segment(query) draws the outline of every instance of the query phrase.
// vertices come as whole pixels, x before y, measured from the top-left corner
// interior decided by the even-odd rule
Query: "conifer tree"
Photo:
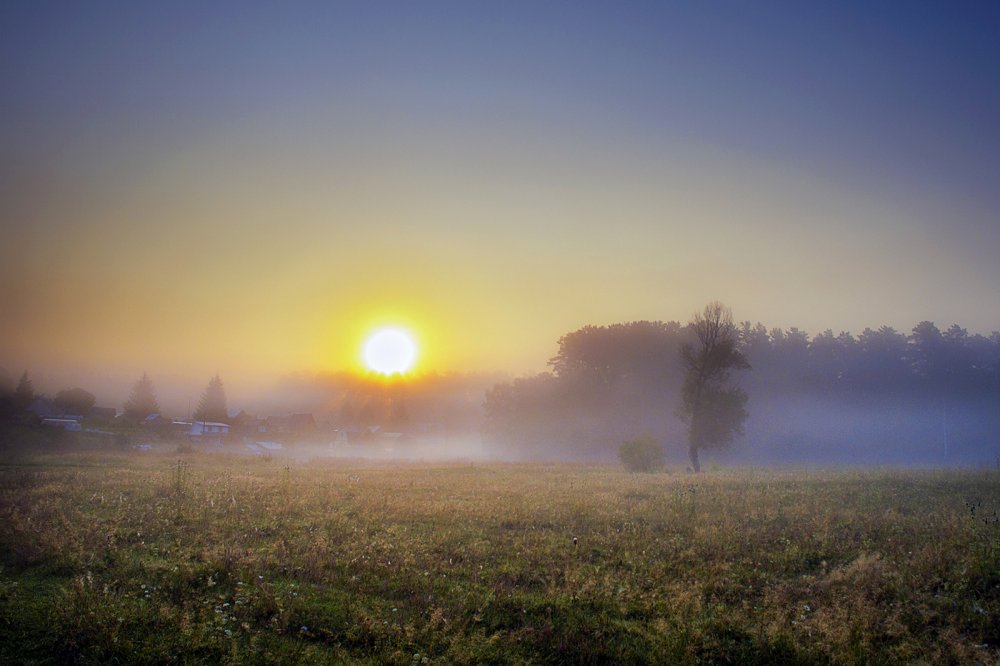
[[[128,400],[124,405],[125,416],[129,419],[138,422],[152,414],[159,413],[160,409],[157,400],[154,385],[145,371],[142,376],[135,384]]]
[[[217,373],[209,382],[201,398],[197,409],[194,414],[195,419],[201,421],[224,422],[228,421],[227,401],[224,386],[220,377]]]

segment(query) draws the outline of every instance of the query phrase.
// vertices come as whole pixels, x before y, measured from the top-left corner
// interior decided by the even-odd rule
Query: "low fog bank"
[[[1000,465],[1000,406],[994,398],[979,398],[942,403],[936,400],[884,397],[849,399],[792,394],[750,397],[748,408],[750,414],[742,434],[729,448],[703,450],[704,461],[730,465],[808,465],[989,466]],[[589,407],[551,415],[539,414],[523,422],[519,430],[497,438],[489,438],[483,449],[492,457],[514,460],[617,462],[619,447],[624,441],[649,434],[662,443],[668,465],[688,465],[686,426],[675,416],[674,402],[665,394],[661,408],[647,407],[646,413],[620,418],[620,413],[608,415]]]
[[[878,397],[839,398],[789,394],[759,396],[748,404],[750,415],[743,434],[730,448],[704,451],[705,462],[726,465],[795,465],[1000,466],[1000,410],[994,398],[981,398],[947,402],[920,398]],[[682,467],[688,465],[686,430],[673,411],[669,398],[661,408],[648,404],[626,424],[590,409],[561,415],[540,425],[545,441],[514,443],[481,436],[476,431],[452,437],[415,438],[401,443],[378,443],[318,447],[308,456],[411,461],[585,462],[618,463],[618,448],[625,439],[651,433],[663,444],[668,464]]]
[[[145,374],[135,383],[123,409],[108,409],[98,403],[98,396],[82,388],[52,393],[37,389],[34,377],[24,372],[20,378],[0,377],[0,451],[111,450],[156,454],[199,453],[285,459],[358,458],[377,460],[507,460],[504,452],[485,448],[481,435],[484,393],[503,377],[495,374],[455,373],[388,377],[345,373],[288,375],[249,402],[217,374],[190,401],[190,407],[177,414],[160,403],[160,390],[155,378]]]
[[[252,445],[221,445],[200,449],[208,453],[232,455],[284,461],[294,460],[301,463],[341,460],[400,462],[501,462],[512,460],[487,449],[478,435],[471,434],[463,437],[441,437],[409,438],[404,441],[373,441],[353,444],[337,442],[307,442],[281,446],[281,448],[263,450]],[[169,446],[149,450],[162,453],[171,451]]]
[[[348,459],[393,460],[412,462],[472,461],[477,462],[504,461],[504,457],[488,450],[484,446],[481,438],[475,435],[471,435],[463,437],[419,439],[397,445],[377,445],[373,446],[357,445],[335,446],[317,450],[316,457]]]
[[[705,461],[725,464],[864,465],[975,466],[1000,464],[1000,332],[984,338],[954,325],[942,333],[932,322],[920,322],[909,337],[886,326],[857,336],[827,331],[811,338],[799,329],[781,330],[743,323],[735,334],[751,369],[733,371],[733,382],[746,393],[748,417],[739,436],[727,447],[699,449]],[[678,353],[683,344],[692,342],[691,329],[676,322],[635,322],[602,327],[586,327],[560,338],[558,354],[549,362],[553,371],[498,384],[486,394],[484,431],[488,446],[513,452],[514,457],[612,462],[617,460],[619,447],[625,441],[649,434],[663,445],[668,464],[688,465],[688,429],[678,416],[685,373]]]
[[[405,460],[457,460],[617,462],[622,443],[648,434],[661,444],[669,465],[688,465],[688,430],[679,413],[684,376],[679,349],[692,339],[690,327],[674,322],[634,322],[603,327],[589,326],[562,337],[549,372],[512,379],[496,375],[452,373],[390,379],[346,373],[289,375],[263,388],[218,383],[215,394],[187,389],[190,396],[179,414],[164,406],[98,420],[84,415],[81,438],[146,450],[193,447],[248,455]],[[823,333],[811,338],[798,329],[782,331],[744,322],[739,328],[739,347],[752,368],[733,373],[733,379],[747,396],[744,430],[728,447],[700,449],[705,462],[729,465],[853,465],[992,466],[1000,464],[1000,332],[984,338],[953,326],[943,332],[929,322],[920,322],[908,336],[885,326],[859,335]],[[5,423],[41,428],[43,416],[30,411],[33,398],[22,399],[20,381],[9,373],[0,377],[0,407]],[[190,418],[200,413],[226,425],[226,432],[208,438],[192,432]],[[147,420],[148,413],[162,410],[161,418]]]
[[[1000,410],[995,399],[984,398],[949,401],[884,397],[850,400],[801,395],[762,396],[749,404],[750,414],[744,434],[730,449],[707,453],[708,458],[727,463],[952,466],[992,466],[1000,464]]]

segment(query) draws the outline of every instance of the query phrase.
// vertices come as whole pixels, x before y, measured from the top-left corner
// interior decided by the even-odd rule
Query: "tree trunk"
[[[689,448],[689,454],[692,466],[692,470],[696,473],[700,473],[700,467],[698,455],[698,448],[696,444],[691,444]]]

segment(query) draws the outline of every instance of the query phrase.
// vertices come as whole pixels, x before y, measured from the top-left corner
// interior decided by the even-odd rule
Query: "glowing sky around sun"
[[[864,2],[818,8],[799,3],[727,3],[668,9],[657,3],[210,3],[112,3],[7,3],[0,11],[0,188],[0,365],[9,369],[75,367],[132,374],[143,371],[238,377],[358,367],[358,350],[366,334],[380,325],[407,326],[421,341],[419,368],[524,372],[543,370],[560,336],[581,326],[639,319],[686,319],[707,300],[722,299],[741,318],[816,331],[892,324],[906,331],[922,318],[986,333],[1000,326],[1000,229],[1000,50],[996,9],[952,6],[874,9]]]

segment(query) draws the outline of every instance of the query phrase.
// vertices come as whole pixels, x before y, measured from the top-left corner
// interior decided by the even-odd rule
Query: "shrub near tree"
[[[659,441],[647,434],[624,442],[619,447],[619,459],[630,472],[650,472],[655,471],[663,467],[665,460],[663,448]]]

